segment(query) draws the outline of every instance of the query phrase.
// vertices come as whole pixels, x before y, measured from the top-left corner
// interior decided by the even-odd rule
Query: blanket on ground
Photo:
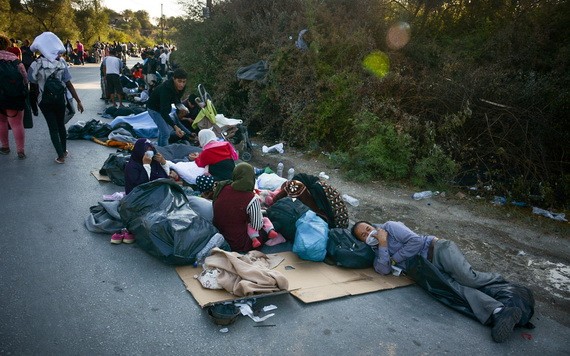
[[[125,122],[131,125],[136,133],[137,137],[142,138],[154,138],[158,137],[158,128],[148,113],[148,111],[145,111],[139,114],[128,116],[117,116],[109,125],[113,128],[119,124]]]
[[[266,255],[259,251],[251,251],[244,255],[234,252],[227,252],[215,247],[210,256],[206,258],[204,265],[204,269],[212,269],[217,268],[220,272],[217,279],[219,285],[229,292],[237,296],[249,296],[261,293],[269,293],[288,289],[288,281],[281,273],[272,269],[281,263],[284,259],[276,256]]]

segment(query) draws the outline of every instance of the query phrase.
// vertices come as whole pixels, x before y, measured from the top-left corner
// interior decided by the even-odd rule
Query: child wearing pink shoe
[[[278,236],[278,233],[276,232],[272,223],[268,217],[262,217],[263,224],[262,228],[266,233],[268,239],[272,239]],[[247,233],[252,241],[253,248],[257,248],[261,246],[261,242],[259,240],[259,230],[254,228],[251,224],[248,224],[247,229]]]

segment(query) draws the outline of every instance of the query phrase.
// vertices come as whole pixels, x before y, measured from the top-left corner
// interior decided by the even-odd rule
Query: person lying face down
[[[519,307],[507,307],[501,302],[484,293],[478,289],[494,283],[506,282],[499,274],[477,271],[473,269],[460,250],[454,242],[428,235],[419,235],[400,222],[389,221],[383,224],[374,224],[364,221],[357,221],[352,228],[352,233],[355,237],[371,246],[375,252],[374,268],[376,272],[385,275],[390,274],[393,265],[406,270],[408,260],[418,255],[424,257],[445,275],[451,278],[450,282],[469,305],[477,319],[483,324],[492,324],[492,339],[497,342],[504,342],[510,337],[516,324],[521,320],[522,312]]]
[[[160,178],[168,178],[167,170],[161,165],[161,162],[166,163],[165,159],[156,150],[152,144],[148,139],[142,138],[137,140],[132,151],[130,160],[125,167],[125,193],[128,194],[137,186]]]

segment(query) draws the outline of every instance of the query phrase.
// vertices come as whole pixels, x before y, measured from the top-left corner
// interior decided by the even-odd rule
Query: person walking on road
[[[24,150],[25,142],[25,131],[23,123],[24,112],[28,81],[26,75],[25,67],[14,53],[6,51],[11,44],[10,38],[0,34],[0,69],[2,72],[2,83],[0,83],[0,144],[1,142],[0,154],[5,155],[10,154],[8,131],[8,124],[12,130],[16,144],[18,159],[25,159],[26,157]]]
[[[122,72],[123,64],[121,60],[117,56],[115,49],[111,49],[110,56],[106,57],[103,62],[102,67],[104,79],[106,82],[106,92],[108,96],[110,96],[113,106],[116,106],[116,100],[118,96],[119,107],[123,107],[122,100],[122,86],[120,80],[120,73]]]
[[[79,61],[82,64],[80,65],[84,65],[84,46],[78,39],[76,42],[76,49]]]
[[[67,136],[67,131],[65,125],[65,114],[67,102],[66,95],[66,89],[77,102],[77,109],[81,113],[85,110],[71,81],[71,77],[66,60],[60,56],[66,51],[60,39],[51,32],[45,32],[34,40],[31,49],[40,51],[43,55],[32,63],[28,72],[28,79],[33,83],[37,83],[39,88],[39,93],[38,97],[39,107],[45,117],[48,127],[51,140],[54,147],[57,153],[56,163],[61,164],[65,163],[65,159],[68,155],[66,144]],[[59,42],[59,46],[53,44]]]

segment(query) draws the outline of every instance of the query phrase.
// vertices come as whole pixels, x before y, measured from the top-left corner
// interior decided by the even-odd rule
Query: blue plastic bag
[[[320,262],[324,260],[327,252],[326,248],[328,239],[329,228],[327,223],[321,218],[315,214],[312,210],[309,210],[296,221],[296,232],[294,241],[292,251],[298,255],[300,259]]]

